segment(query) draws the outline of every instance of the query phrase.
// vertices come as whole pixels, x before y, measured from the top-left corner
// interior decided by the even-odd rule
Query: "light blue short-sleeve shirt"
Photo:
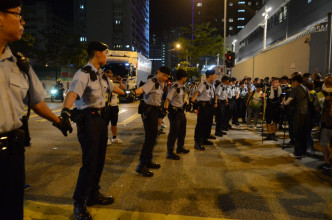
[[[144,102],[149,105],[156,106],[161,106],[164,85],[164,83],[160,82],[155,78],[150,78],[142,87],[143,90],[145,94],[143,98]]]
[[[174,83],[172,87],[171,86],[169,93],[168,91],[167,99],[169,99],[171,105],[178,108],[182,108],[184,104],[185,89],[184,85],[180,85],[177,81],[176,83]]]
[[[88,63],[87,66],[91,66],[93,71],[96,71],[97,79],[93,81],[91,78],[89,73],[83,72],[80,68],[75,74],[69,91],[74,92],[79,96],[75,102],[76,107],[81,110],[87,108],[101,108],[105,107],[106,91],[109,86],[111,93],[114,89],[114,84],[106,77],[102,77],[104,73],[101,69],[97,70],[91,63]]]
[[[17,59],[12,53],[9,47],[7,46],[4,51],[0,58],[0,134],[8,132],[17,129],[22,126],[21,118],[25,115],[25,111],[24,107],[28,104],[28,97],[27,95],[28,89],[30,93],[31,103],[32,106],[37,104],[43,101],[45,97],[44,94],[44,89],[42,85],[37,76],[31,67],[28,73],[30,80],[25,73],[21,72],[16,63]]]
[[[198,86],[197,91],[199,91],[199,95],[197,97],[197,101],[211,101],[212,98],[211,93],[212,95],[212,90],[211,85],[210,85],[205,81],[203,82],[201,82]]]

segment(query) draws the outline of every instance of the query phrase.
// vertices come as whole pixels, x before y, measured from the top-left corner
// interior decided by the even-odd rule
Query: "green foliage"
[[[195,24],[193,34],[194,39],[189,38],[187,37],[183,37],[179,38],[179,42],[181,45],[181,53],[179,54],[179,58],[184,60],[189,58],[189,61],[195,64],[199,63],[201,68],[204,58],[215,56],[218,54],[222,54],[223,48],[223,38],[217,34],[217,30],[215,27],[211,27],[209,23],[203,23],[201,24]],[[191,36],[192,31],[191,27],[183,27],[184,32],[184,36]]]
[[[32,35],[25,33],[22,36],[21,40],[17,41],[14,42],[10,44],[10,48],[14,51],[17,52],[21,52],[24,56],[28,57],[33,58],[36,51],[35,47],[34,49],[35,41],[35,40]]]
[[[176,69],[176,70],[181,69],[185,70],[187,73],[187,78],[191,80],[193,80],[195,78],[199,78],[199,74],[200,70],[196,67],[191,67],[191,66],[190,62],[185,61],[181,61],[183,62],[180,62]]]

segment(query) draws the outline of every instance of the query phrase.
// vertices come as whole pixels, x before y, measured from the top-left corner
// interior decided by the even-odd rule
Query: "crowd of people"
[[[192,81],[186,87],[187,75],[186,71],[179,69],[174,72],[175,82],[168,83],[171,71],[167,66],[161,66],[155,76],[151,76],[146,83],[128,95],[135,97],[142,96],[138,110],[142,117],[145,134],[136,172],[146,177],[151,177],[155,174],[149,169],[159,169],[161,165],[153,161],[153,151],[164,117],[169,116],[170,126],[167,141],[166,159],[179,160],[179,155],[191,152],[184,147],[187,121],[185,111],[193,111],[197,113],[197,121],[194,137],[196,150],[203,151],[206,145],[212,145],[211,140],[227,135],[226,131],[239,124],[239,119],[251,129],[257,129],[259,114],[263,113],[262,122],[266,122],[267,134],[266,140],[277,141],[276,130],[287,122],[289,127],[290,145],[294,145],[294,157],[299,159],[314,150],[311,132],[314,126],[320,126],[320,143],[323,147],[324,160],[323,169],[330,169],[329,147],[332,137],[332,76],[328,76],[322,81],[319,73],[309,74],[293,73],[291,77],[256,79],[252,81],[249,77],[239,80],[225,75],[217,82],[214,70],[206,70],[206,80],[196,85]],[[123,142],[117,137],[118,106],[116,94],[126,95],[120,79],[109,80],[113,73],[109,71],[104,72],[101,67],[106,65],[107,44],[96,41],[89,42],[87,49],[88,63],[76,72],[68,93],[65,98],[60,116],[56,116],[44,102],[43,87],[28,61],[21,53],[12,52],[7,43],[19,40],[23,33],[25,22],[21,16],[21,0],[1,0],[0,5],[0,90],[1,97],[0,114],[0,219],[23,219],[23,211],[25,172],[25,147],[30,146],[30,137],[28,127],[28,121],[31,109],[37,114],[48,120],[66,136],[72,132],[71,121],[76,122],[78,138],[82,152],[82,162],[73,196],[74,204],[74,216],[78,219],[93,219],[85,206],[110,205],[115,201],[112,196],[105,196],[100,193],[100,180],[104,166],[108,142],[119,143]],[[111,122],[112,138],[108,139],[109,133],[108,126]],[[211,134],[214,118],[216,123],[214,136]],[[29,107],[26,115],[24,105]],[[252,115],[254,117],[253,126],[251,124]]]

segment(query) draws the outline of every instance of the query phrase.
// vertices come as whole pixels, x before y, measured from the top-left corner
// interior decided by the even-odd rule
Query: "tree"
[[[187,73],[187,78],[191,80],[193,80],[195,78],[199,78],[199,74],[200,70],[196,67],[191,67],[191,66],[190,62],[186,61],[181,61],[183,62],[180,62],[176,69],[176,70],[181,69],[185,70]]]
[[[215,27],[211,27],[209,23],[204,23],[200,24],[195,24],[193,34],[194,39],[192,40],[188,37],[192,34],[191,26],[183,28],[184,32],[184,36],[188,36],[179,38],[179,41],[182,46],[180,51],[179,58],[184,60],[188,59],[191,63],[198,64],[200,69],[202,68],[205,59],[209,57],[214,57],[218,54],[222,54],[223,48],[223,38],[217,34],[217,30]]]
[[[35,45],[35,38],[31,35],[27,33],[24,33],[19,41],[16,41],[10,44],[11,49],[16,52],[20,52],[25,56],[29,58],[34,58],[35,52],[36,52]]]

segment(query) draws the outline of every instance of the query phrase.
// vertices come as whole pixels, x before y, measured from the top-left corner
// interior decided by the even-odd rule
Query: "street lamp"
[[[264,25],[264,34],[263,45],[263,49],[266,49],[266,42],[267,32],[267,28],[268,12],[269,12],[273,9],[270,7],[269,8],[265,7],[265,12],[261,15],[264,16],[264,22],[265,20]]]

